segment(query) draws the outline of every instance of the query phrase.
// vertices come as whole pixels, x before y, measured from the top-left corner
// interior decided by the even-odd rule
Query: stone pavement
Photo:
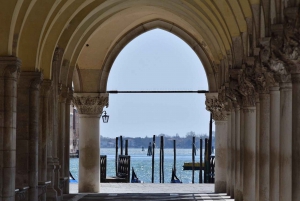
[[[203,201],[214,200],[233,201],[230,197],[225,194],[213,194],[214,184],[160,184],[144,183],[140,184],[136,183],[100,183],[100,194],[78,194],[78,184],[70,183],[70,195],[64,195],[64,201],[71,201],[108,200],[161,200],[196,200]]]

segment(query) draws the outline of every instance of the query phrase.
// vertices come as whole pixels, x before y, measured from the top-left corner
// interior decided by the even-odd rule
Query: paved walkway
[[[175,184],[167,183],[163,184],[141,183],[101,183],[100,186],[100,193],[170,193],[213,193],[214,191],[214,184]],[[78,184],[76,183],[70,183],[70,193],[78,193]]]
[[[160,184],[144,183],[140,184],[136,183],[100,183],[100,193],[96,194],[83,194],[78,193],[78,184],[70,183],[70,195],[64,195],[64,201],[79,201],[102,200],[104,201],[109,200],[113,200],[115,201],[120,200],[124,201],[127,200],[131,200],[135,201],[140,200],[147,201],[153,200],[166,201],[185,200],[189,200],[208,201],[212,200],[235,201],[225,194],[213,194],[214,184]]]

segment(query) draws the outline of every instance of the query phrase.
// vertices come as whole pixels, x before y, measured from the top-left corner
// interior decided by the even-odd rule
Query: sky
[[[129,91],[140,90],[208,90],[207,78],[201,62],[193,50],[182,40],[178,37],[166,31],[159,29],[154,29],[139,36],[126,45],[116,59],[113,65],[108,78],[107,90]],[[142,137],[163,134],[171,136],[178,134],[183,138],[188,132],[192,131],[198,134],[208,134],[209,124],[209,113],[205,108],[205,94],[109,94],[109,107],[104,109],[109,116],[109,123],[100,122],[100,134],[105,137],[109,137],[113,138],[121,135],[127,137]]]

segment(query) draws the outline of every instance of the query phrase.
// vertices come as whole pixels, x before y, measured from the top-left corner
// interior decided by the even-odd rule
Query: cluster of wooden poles
[[[199,179],[199,183],[214,183],[214,176],[215,158],[212,154],[212,117],[210,117],[209,130],[209,138],[205,138],[204,143],[205,150],[204,155],[204,162],[203,159],[203,139],[200,139],[200,156]],[[164,183],[164,137],[160,135],[160,151],[159,174],[159,179],[160,183]],[[192,143],[192,183],[195,183],[195,159],[196,151],[195,140],[195,136],[193,136]],[[154,183],[154,172],[155,142],[157,136],[153,135],[152,145],[152,173],[151,182]],[[173,140],[174,159],[173,162],[173,170],[176,176],[176,140]],[[116,155],[115,160],[116,174],[117,172],[117,165],[119,138],[116,136]],[[121,150],[120,155],[123,155],[123,139],[120,135],[120,150]],[[125,140],[125,155],[128,155],[128,140]],[[204,176],[202,175],[202,171],[204,171]]]

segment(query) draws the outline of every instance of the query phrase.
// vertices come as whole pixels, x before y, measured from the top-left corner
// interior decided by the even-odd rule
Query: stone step
[[[124,201],[125,200],[141,200],[145,201],[150,200],[171,201],[182,200],[193,200],[204,201],[215,200],[230,201],[234,201],[234,199],[230,199],[230,197],[225,194],[205,193],[151,193],[101,193],[97,194],[74,194],[64,195],[64,197],[63,201],[88,201],[95,200],[93,201],[99,200],[103,201],[108,200],[112,200],[116,201],[120,200]]]

